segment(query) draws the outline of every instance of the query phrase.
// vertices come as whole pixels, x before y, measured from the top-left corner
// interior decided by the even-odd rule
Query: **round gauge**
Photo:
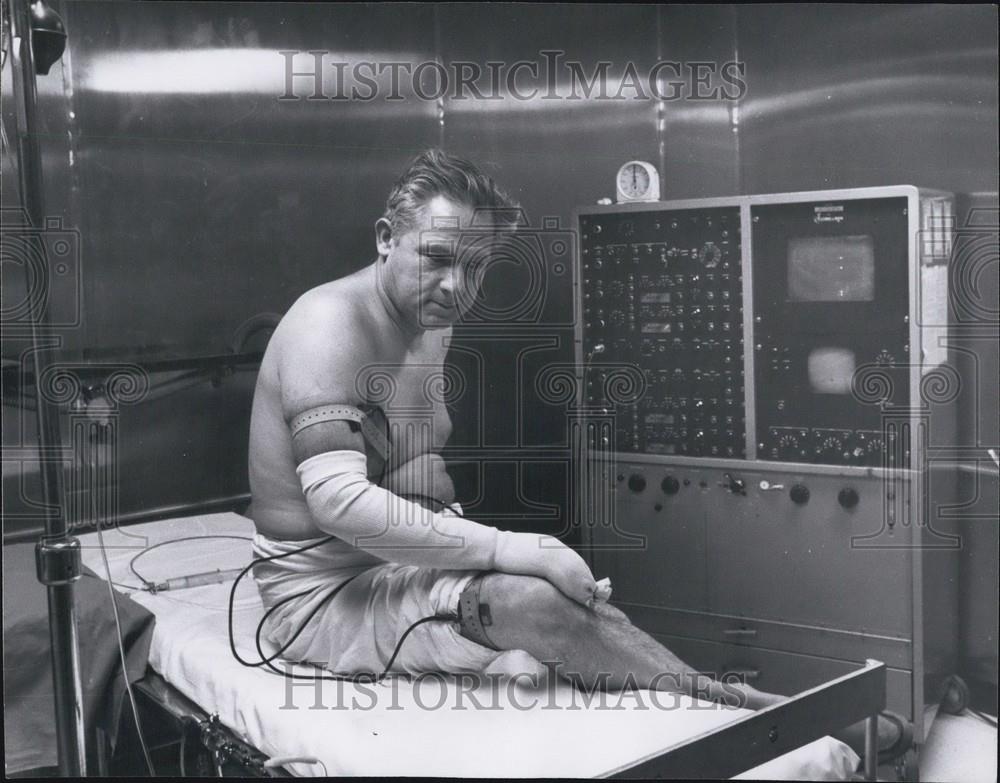
[[[637,201],[657,201],[660,197],[660,190],[659,175],[656,167],[645,161],[629,161],[620,168],[616,179],[617,199],[618,203]]]
[[[817,451],[820,454],[830,457],[839,457],[843,451],[843,442],[835,436],[831,436],[824,439],[821,445]]]
[[[877,355],[875,360],[877,365],[882,366],[895,366],[895,358],[888,350],[882,349]]]
[[[781,436],[778,444],[783,453],[789,454],[798,452],[799,448],[799,443],[797,438],[791,434],[785,434]]]
[[[706,242],[698,253],[699,262],[707,268],[713,268],[717,266],[722,257],[722,250],[713,242]]]

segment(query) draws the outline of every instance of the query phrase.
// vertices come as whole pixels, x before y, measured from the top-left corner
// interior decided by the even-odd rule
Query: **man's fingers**
[[[572,584],[567,587],[561,587],[562,592],[574,601],[591,609],[594,598],[596,585],[593,581],[582,580],[584,581],[575,580]]]

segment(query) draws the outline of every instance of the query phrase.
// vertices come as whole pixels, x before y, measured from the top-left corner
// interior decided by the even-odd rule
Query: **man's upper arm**
[[[349,329],[337,328],[321,321],[300,317],[291,324],[292,328],[284,336],[283,349],[278,369],[281,391],[282,413],[287,426],[300,414],[321,406],[357,406],[360,402],[355,383],[359,340],[352,338]],[[297,464],[319,453],[342,450],[365,452],[364,439],[356,422],[338,420],[320,422],[300,430],[292,439],[293,455]]]

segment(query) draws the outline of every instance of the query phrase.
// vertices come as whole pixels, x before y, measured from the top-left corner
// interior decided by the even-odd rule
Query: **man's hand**
[[[498,537],[494,568],[505,573],[531,575],[546,579],[568,597],[581,604],[589,605],[595,594],[596,582],[588,566],[580,555],[551,536],[529,533],[501,532]]]

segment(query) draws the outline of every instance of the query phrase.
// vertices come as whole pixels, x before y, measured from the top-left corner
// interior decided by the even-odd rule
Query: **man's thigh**
[[[387,666],[398,648],[390,670],[415,674],[431,671],[444,672],[482,671],[497,655],[496,651],[465,638],[459,633],[458,598],[463,589],[479,572],[457,571],[387,564],[374,569],[366,584],[359,584],[357,592],[346,594],[342,610],[361,617],[362,621],[357,625],[359,636],[352,641],[339,664],[348,670],[371,670]],[[428,618],[438,618],[427,622],[419,622]]]

